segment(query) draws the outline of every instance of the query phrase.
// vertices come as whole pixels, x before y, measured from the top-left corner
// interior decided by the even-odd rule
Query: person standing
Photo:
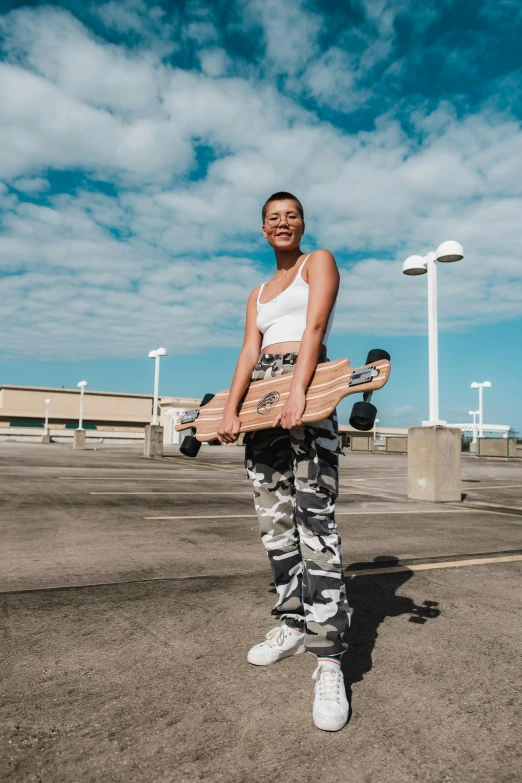
[[[249,649],[247,660],[253,665],[270,665],[288,657],[307,651],[317,655],[313,720],[318,729],[338,731],[347,723],[349,709],[341,668],[341,657],[347,646],[342,637],[349,625],[350,617],[343,576],[340,541],[334,516],[335,503],[338,493],[338,429],[336,412],[320,422],[303,425],[306,389],[318,363],[327,361],[326,348],[339,286],[339,274],[333,255],[324,248],[305,255],[299,246],[305,229],[303,208],[299,200],[289,192],[277,192],[267,199],[262,210],[262,232],[275,253],[276,269],[272,279],[252,291],[247,302],[245,335],[218,434],[220,442],[231,443],[238,439],[240,424],[237,408],[251,380],[261,380],[291,372],[293,376],[289,395],[271,428],[247,433],[245,440],[245,462],[248,476],[253,482],[255,504],[263,543],[271,565],[277,596],[272,612],[281,622],[266,635],[265,640]]]

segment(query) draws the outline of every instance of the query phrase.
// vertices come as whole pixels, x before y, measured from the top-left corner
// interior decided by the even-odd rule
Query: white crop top
[[[301,272],[311,253],[303,261],[293,282],[276,297],[267,303],[261,303],[260,299],[265,283],[260,288],[257,300],[257,318],[256,323],[259,330],[263,335],[261,350],[268,345],[284,342],[294,342],[301,341],[306,325],[306,320],[309,291],[309,287],[302,277]],[[325,346],[330,332],[334,314],[335,306],[331,312],[323,342]]]

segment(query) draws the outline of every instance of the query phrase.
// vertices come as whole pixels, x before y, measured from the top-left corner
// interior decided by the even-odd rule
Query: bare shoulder
[[[260,285],[251,291],[248,297],[247,304],[247,308],[257,307],[257,300],[261,287],[261,285]]]
[[[319,273],[323,276],[326,274],[339,275],[334,255],[328,250],[321,248],[312,252],[303,270],[303,277],[308,283],[310,274],[314,277],[319,275]]]
[[[260,291],[261,287],[261,285],[260,285],[255,288],[255,289],[251,291],[248,297],[248,303],[249,303],[253,300],[257,301],[257,297]]]
[[[333,255],[328,249],[321,248],[312,252],[307,263],[316,266],[328,264],[329,265],[336,265],[335,259]]]

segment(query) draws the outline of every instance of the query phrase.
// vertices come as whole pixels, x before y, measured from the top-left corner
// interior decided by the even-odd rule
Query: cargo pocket
[[[339,486],[339,455],[342,451],[339,445],[337,430],[337,419],[334,413],[331,417],[310,427],[313,441],[312,449],[315,453],[310,455],[313,459],[314,471],[314,482],[317,487],[327,492],[333,500],[337,499]]]

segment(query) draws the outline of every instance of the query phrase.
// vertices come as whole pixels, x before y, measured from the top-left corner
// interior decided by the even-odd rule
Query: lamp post
[[[471,383],[470,388],[478,388],[479,392],[479,432],[478,434],[481,439],[483,436],[483,388],[491,388],[492,384],[488,380],[483,382],[475,382]]]
[[[49,410],[49,406],[51,402],[51,398],[49,398],[45,400],[45,418],[44,431],[44,435],[47,436],[48,434],[48,430]]]
[[[476,445],[477,439],[476,420],[476,416],[479,415],[479,411],[468,411],[469,415],[473,416],[473,434],[472,443]]]
[[[79,421],[79,425],[77,430],[83,430],[83,404],[84,388],[88,385],[87,381],[83,380],[76,385],[80,388],[80,404]]]
[[[415,255],[410,256],[403,262],[403,273],[407,275],[417,275],[428,274],[428,342],[429,364],[429,420],[422,422],[423,426],[443,425],[447,423],[439,419],[438,374],[438,339],[437,306],[437,267],[436,262],[448,263],[461,260],[465,255],[461,244],[455,241],[449,240],[440,244],[436,251],[430,251],[425,256]]]
[[[154,390],[153,413],[152,425],[158,425],[157,416],[157,412],[159,385],[160,357],[168,355],[166,349],[162,347],[156,349],[149,352],[148,358],[155,358],[155,369]]]

